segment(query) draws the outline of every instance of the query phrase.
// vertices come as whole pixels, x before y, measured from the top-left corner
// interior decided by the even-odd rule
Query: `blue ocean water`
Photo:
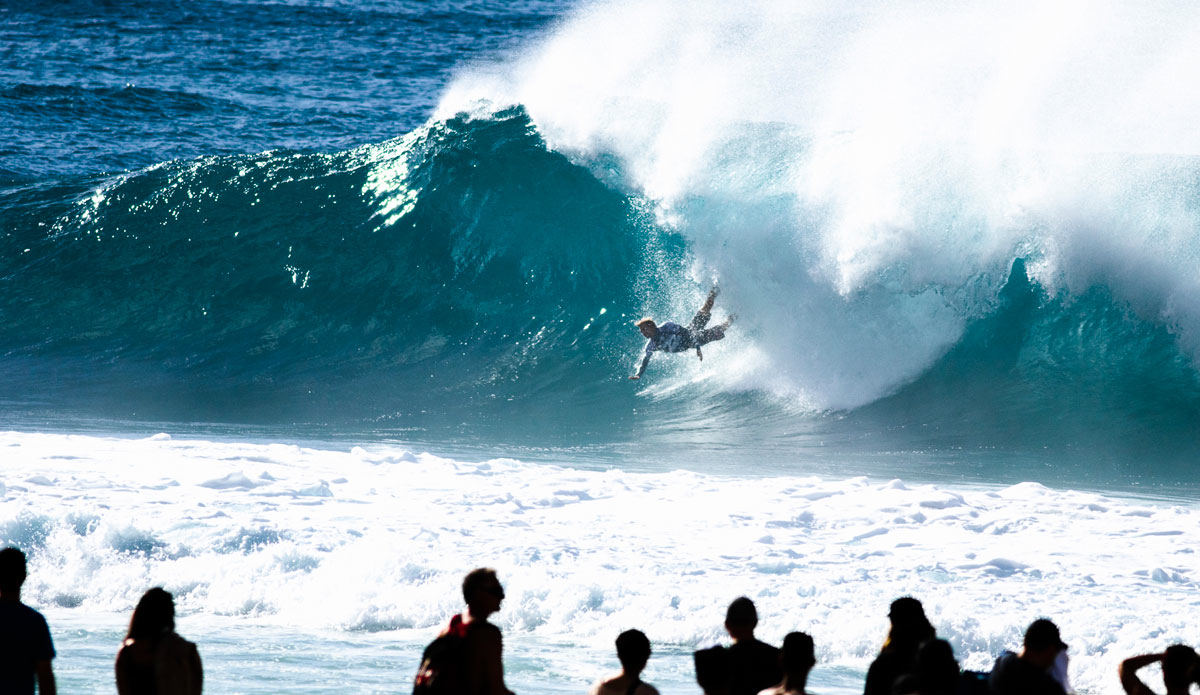
[[[485,100],[470,91],[491,65],[525,65],[538,50],[549,56],[569,3],[197,3],[182,5],[23,2],[4,9],[3,255],[3,398],[9,418],[159,422],[278,426],[488,447],[585,448],[600,457],[636,458],[644,446],[714,462],[728,460],[727,444],[774,461],[798,451],[836,467],[896,450],[930,452],[964,474],[992,479],[997,449],[1017,481],[1047,453],[1093,483],[1190,482],[1200,390],[1192,364],[1189,258],[1196,240],[1187,234],[1131,259],[1118,248],[1089,248],[1088,234],[1164,240],[1179,221],[1195,220],[1194,164],[1181,155],[1079,154],[1064,162],[1001,157],[988,165],[1039,177],[1088,170],[1113,191],[1114,201],[1080,201],[1097,220],[1062,219],[1056,205],[989,199],[929,177],[887,239],[878,237],[879,220],[839,252],[823,235],[845,223],[837,200],[782,190],[780,182],[844,143],[820,143],[761,107],[762,125],[743,116],[711,125],[688,146],[706,158],[706,175],[665,196],[656,192],[608,120],[582,143],[562,142],[559,105],[524,104],[495,87]],[[641,345],[628,320],[659,311],[683,321],[718,277],[728,288],[718,307],[742,315],[729,347],[743,359],[701,373],[672,359],[655,359],[650,388],[633,388],[623,380]],[[623,111],[654,132],[664,116]],[[1024,220],[985,219],[1006,204]],[[863,274],[844,284],[871,245]],[[612,105],[595,103],[590,118],[601,119]],[[792,296],[792,311],[772,302]]]
[[[44,579],[29,593],[70,626],[67,682],[92,689],[137,586],[167,583],[212,649],[215,682],[250,692],[317,691],[336,663],[254,659],[262,678],[237,685],[247,644],[368,659],[360,689],[378,692],[453,608],[453,585],[472,548],[513,577],[514,683],[566,693],[607,659],[608,633],[637,612],[662,619],[663,692],[688,690],[690,649],[721,637],[703,609],[747,591],[775,618],[802,616],[827,630],[820,683],[832,692],[854,689],[879,626],[839,611],[885,590],[922,592],[946,612],[939,626],[976,668],[1035,609],[1057,607],[1031,601],[997,624],[976,615],[995,592],[1050,585],[1083,625],[1109,619],[1112,635],[1082,642],[1086,692],[1103,692],[1117,649],[1140,648],[1192,585],[1193,559],[1109,551],[1142,533],[1187,537],[1200,441],[1200,233],[1200,100],[1177,87],[1195,76],[1197,9],[1168,1],[1067,17],[1026,2],[954,8],[939,4],[620,1],[199,0],[183,3],[73,1],[0,3],[0,419],[14,461],[0,479],[0,541],[27,544]],[[610,547],[586,519],[573,509],[652,491],[656,508],[690,519],[681,499],[737,489],[729,516],[698,517],[665,541],[630,533]],[[737,314],[727,339],[693,355],[655,355],[644,380],[629,382],[644,343],[631,322],[646,315],[686,322],[714,283],[722,288],[713,320]],[[1132,587],[1161,602],[1164,612],[1092,616]],[[339,567],[362,569],[367,588],[314,617],[299,604],[360,580]],[[1043,568],[1039,504],[1075,555]],[[515,531],[476,541],[466,520],[426,521],[466,489],[459,516]],[[617,571],[609,556],[658,557],[664,545],[675,563]],[[431,471],[441,476],[400,501],[379,496]],[[1158,510],[1063,491],[1065,487],[1156,501]],[[716,557],[691,529],[745,542]],[[507,493],[488,487],[496,468],[515,481]],[[387,562],[374,557],[380,543],[410,554]],[[784,489],[776,511],[754,505]]]
[[[532,2],[202,2],[168,6],[160,3],[34,2],[6,4],[4,12],[4,171],[18,181],[116,172],[205,155],[232,155],[282,149],[329,152],[380,141],[407,132],[427,119],[453,69],[471,61],[499,57],[558,18],[570,3]]]

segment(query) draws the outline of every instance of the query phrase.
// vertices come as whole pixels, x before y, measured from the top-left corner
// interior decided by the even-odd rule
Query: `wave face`
[[[611,377],[612,316],[629,315],[641,263],[654,245],[631,202],[543,145],[524,114],[514,110],[486,120],[450,119],[391,142],[331,156],[282,152],[171,163],[112,179],[16,189],[5,212],[11,229],[0,273],[5,289],[4,363],[10,399],[36,394],[132,401],[180,417],[364,417],[487,400],[528,401],[548,393],[553,400]]]
[[[285,151],[169,162],[113,177],[10,178],[5,182],[0,287],[2,398],[19,408],[49,408],[144,419],[358,423],[464,430],[493,424],[498,432],[601,442],[731,440],[807,445],[831,436],[881,447],[1077,446],[1088,451],[1172,446],[1184,457],[1196,451],[1200,393],[1194,365],[1200,346],[1199,138],[1182,115],[1200,111],[1161,74],[1195,64],[1196,9],[1168,6],[1071,17],[1069,36],[1040,29],[1055,20],[1033,4],[967,8],[758,4],[753,11],[702,1],[658,6],[609,2],[580,10],[518,59],[460,72],[433,119],[401,138],[332,154]],[[686,322],[713,281],[725,288],[716,309],[739,314],[729,338],[709,350],[705,361],[661,355],[636,389],[627,380],[642,343],[628,322],[644,313]],[[157,99],[155,92],[118,92],[90,96],[99,100]]]
[[[1135,9],[1113,2],[1081,13],[1026,3],[988,3],[961,8],[932,3],[760,3],[734,8],[718,2],[645,4],[612,1],[584,9],[519,61],[463,74],[446,90],[442,113],[497,103],[522,103],[551,147],[604,172],[618,161],[624,185],[653,201],[658,218],[687,240],[692,280],[720,279],[741,317],[734,357],[708,376],[706,388],[760,392],[818,411],[849,413],[849,423],[895,429],[916,424],[973,445],[1033,438],[1053,442],[1055,425],[1112,443],[1103,431],[1140,432],[1144,441],[1179,435],[1193,448],[1197,397],[1193,365],[1200,346],[1200,305],[1197,167],[1200,139],[1183,114],[1200,114],[1200,102],[1172,87],[1200,57],[1189,35],[1200,27],[1200,11],[1183,3],[1159,2]]]

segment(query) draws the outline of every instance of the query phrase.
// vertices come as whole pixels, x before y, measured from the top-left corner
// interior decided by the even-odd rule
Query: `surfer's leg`
[[[694,334],[694,342],[697,347],[725,338],[724,327],[720,326],[715,327],[704,329]]]
[[[704,303],[693,319],[690,326],[690,331],[697,332],[703,330],[711,318],[711,311],[716,297],[719,292],[718,288],[714,286],[707,297]]]
[[[733,321],[735,316],[731,315],[722,323],[716,326],[697,331],[693,331],[692,335],[693,341],[697,347],[725,338],[725,331]]]

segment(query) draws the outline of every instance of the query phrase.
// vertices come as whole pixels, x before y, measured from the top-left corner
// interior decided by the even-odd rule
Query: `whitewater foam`
[[[1014,257],[1026,257],[1034,279],[1052,295],[1079,296],[1098,284],[1142,319],[1178,332],[1188,356],[1200,356],[1200,287],[1191,271],[1200,251],[1194,174],[1200,141],[1191,125],[1200,102],[1179,90],[1200,56],[1192,37],[1200,26],[1200,12],[1187,3],[1095,4],[984,3],[958,8],[939,3],[758,2],[738,5],[709,1],[646,4],[618,0],[587,4],[540,43],[508,63],[462,71],[441,99],[439,118],[485,105],[523,104],[550,146],[604,171],[619,161],[623,185],[657,203],[661,219],[689,239],[698,284],[720,276],[751,340],[769,358],[729,379],[724,388],[772,390],[820,409],[851,409],[885,396],[924,372],[960,339],[969,322],[989,313]],[[695,289],[687,297],[651,298],[647,305],[691,304]]]
[[[1116,692],[1115,666],[1122,657],[1200,638],[1189,618],[1200,568],[1195,552],[1199,511],[1193,505],[1121,499],[1024,483],[1009,487],[962,487],[852,478],[714,476],[685,471],[638,473],[529,464],[509,459],[464,462],[383,444],[334,450],[285,445],[156,438],[138,440],[8,432],[0,436],[6,462],[0,518],[0,540],[30,551],[29,603],[98,622],[129,611],[144,588],[159,583],[175,593],[182,615],[216,618],[259,630],[416,631],[416,642],[459,609],[458,583],[465,570],[478,565],[497,566],[509,596],[498,621],[515,644],[526,638],[604,656],[618,631],[637,625],[659,646],[684,651],[719,640],[722,609],[735,596],[746,593],[758,602],[764,637],[777,641],[790,629],[814,634],[823,666],[861,671],[883,638],[887,602],[903,594],[916,595],[967,666],[985,669],[1001,648],[1018,645],[1023,627],[1039,614],[1055,617],[1072,647],[1073,680],[1085,692]]]

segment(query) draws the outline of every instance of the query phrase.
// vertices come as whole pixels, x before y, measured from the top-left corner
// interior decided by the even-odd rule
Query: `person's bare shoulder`
[[[502,641],[502,634],[500,629],[496,626],[487,622],[480,622],[468,632],[468,640],[473,643],[491,646],[501,645]]]

